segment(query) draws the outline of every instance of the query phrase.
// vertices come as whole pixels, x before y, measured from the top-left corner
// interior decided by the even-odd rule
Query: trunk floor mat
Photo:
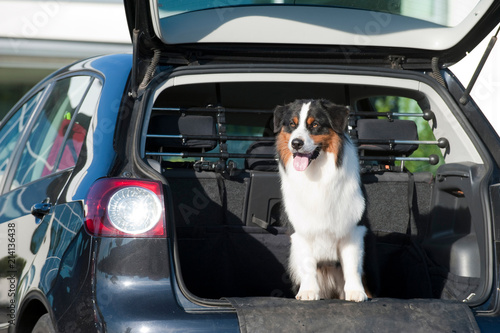
[[[228,298],[237,312],[241,332],[386,332],[480,332],[473,314],[467,304],[454,301],[431,299],[413,299],[409,300],[386,298],[378,298],[362,303],[349,302],[338,300],[298,301],[294,299],[263,297],[251,297],[247,298]]]

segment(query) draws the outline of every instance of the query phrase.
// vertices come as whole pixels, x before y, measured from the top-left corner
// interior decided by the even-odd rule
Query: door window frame
[[[6,169],[3,183],[0,182],[0,196],[16,189],[11,189],[11,186],[21,159],[24,150],[31,133],[45,105],[58,81],[77,76],[88,76],[90,80],[82,99],[74,112],[74,116],[78,113],[83,102],[87,96],[89,90],[97,79],[101,82],[101,94],[104,89],[104,79],[97,73],[86,70],[81,71],[77,71],[56,76],[46,82],[35,91],[25,98],[23,100],[27,101],[35,95],[38,91],[45,90],[37,105],[28,123],[20,137],[15,148],[14,153]],[[69,170],[67,169],[58,171],[54,167],[54,171],[49,174],[22,185],[16,188],[23,187],[40,179],[53,176],[54,174],[63,172]],[[63,144],[60,148],[61,150],[64,146]],[[70,126],[68,130],[72,130]],[[71,121],[71,126],[74,124]]]

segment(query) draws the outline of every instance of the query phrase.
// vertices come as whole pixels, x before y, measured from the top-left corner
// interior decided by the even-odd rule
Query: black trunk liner
[[[305,301],[298,301],[293,299],[262,297],[253,298],[228,298],[231,303],[237,311],[241,332],[377,332],[480,332],[477,324],[470,308],[464,303],[453,301],[430,299],[416,299],[406,300],[387,298],[374,299],[364,303],[356,303],[337,300]]]

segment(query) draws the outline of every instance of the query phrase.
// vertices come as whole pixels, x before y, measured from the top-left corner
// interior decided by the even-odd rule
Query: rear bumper
[[[91,273],[69,309],[58,322],[58,329],[62,332],[73,332],[79,329],[86,332],[154,332],[173,331],[234,332],[239,331],[236,313],[215,311],[209,309],[187,312],[178,304],[172,284],[167,239],[129,239],[99,238],[93,240]]]

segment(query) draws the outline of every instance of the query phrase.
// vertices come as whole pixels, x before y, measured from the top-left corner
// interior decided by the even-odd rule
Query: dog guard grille
[[[146,144],[145,158],[177,157],[182,159],[191,158],[199,158],[200,160],[193,163],[195,169],[216,171],[223,173],[231,172],[236,166],[230,159],[248,159],[277,160],[273,150],[268,153],[236,152],[230,152],[228,148],[228,141],[275,142],[275,137],[250,135],[228,135],[226,130],[228,123],[226,119],[226,114],[243,114],[247,116],[273,114],[273,110],[255,109],[225,108],[221,106],[183,108],[179,107],[154,107],[152,111],[156,115],[168,114],[183,117],[189,115],[207,115],[213,118],[215,129],[214,134],[204,135],[192,133],[150,133],[146,135],[147,140],[155,139],[163,141],[162,148],[155,151]],[[420,117],[428,121],[434,120],[434,113],[430,110],[426,110],[421,113],[410,113],[359,111],[349,113],[348,132],[351,139],[359,148],[360,163],[374,162],[378,163],[382,162],[391,163],[398,161],[402,162],[401,170],[405,161],[417,161],[426,162],[434,165],[439,162],[439,158],[436,154],[425,157],[411,157],[407,153],[417,149],[396,149],[396,147],[417,147],[421,145],[434,145],[445,150],[450,146],[447,138],[440,138],[436,140],[419,140],[417,132],[415,139],[401,139],[396,136],[391,137],[390,124],[398,121],[398,117]],[[181,141],[183,146],[187,148],[189,140],[216,141],[216,149],[203,148],[194,151],[190,149],[169,149],[171,140]],[[370,119],[375,120],[375,124],[386,134],[381,137],[377,134],[373,135],[369,138],[363,137],[359,132],[359,123]],[[218,159],[214,162],[210,162],[204,159]],[[372,131],[377,132],[376,127]]]

